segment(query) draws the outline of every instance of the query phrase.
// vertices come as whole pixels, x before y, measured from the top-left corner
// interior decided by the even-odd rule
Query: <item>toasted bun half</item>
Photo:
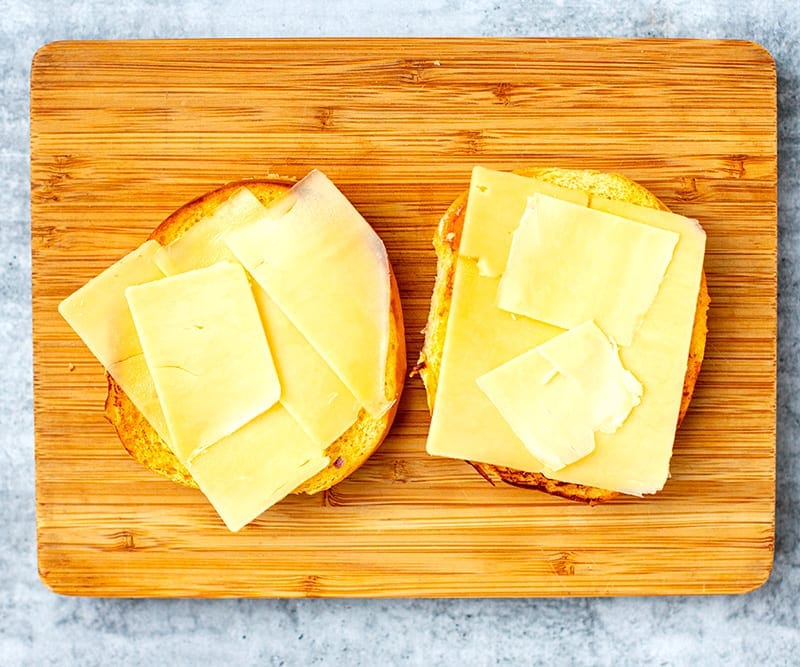
[[[463,225],[468,193],[464,193],[455,200],[442,217],[436,231],[433,243],[437,256],[437,271],[423,346],[415,370],[421,377],[425,386],[429,410],[433,410],[450,307],[456,263]],[[582,190],[594,196],[623,201],[654,209],[669,210],[659,199],[642,186],[624,176],[588,170],[569,170],[554,168],[527,168],[515,171],[520,175],[532,177],[566,188]],[[485,478],[492,483],[497,479],[515,486],[539,490],[573,500],[596,503],[611,499],[620,494],[608,490],[553,480],[539,473],[526,472],[479,462],[469,462]],[[699,291],[678,423],[682,421],[688,408],[703,359],[707,332],[707,313],[710,302],[704,273]]]
[[[314,494],[329,488],[346,478],[364,463],[383,441],[393,421],[406,374],[406,357],[402,311],[396,282],[390,266],[391,279],[389,341],[385,380],[386,395],[396,397],[393,407],[379,418],[373,417],[362,409],[353,425],[326,449],[326,454],[331,462],[326,468],[300,486],[294,493]],[[114,427],[124,447],[133,458],[157,473],[179,483],[196,488],[196,484],[188,470],[180,463],[168,446],[158,435],[111,376],[107,374],[108,390],[104,414]],[[292,179],[274,178],[233,182],[193,200],[173,213],[152,232],[149,238],[165,245],[175,240],[200,219],[208,215],[241,187],[247,187],[265,206],[282,195],[294,184]]]

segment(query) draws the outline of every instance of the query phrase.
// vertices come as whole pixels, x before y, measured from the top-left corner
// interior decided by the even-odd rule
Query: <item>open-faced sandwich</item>
[[[232,182],[181,207],[154,230],[148,240],[61,302],[60,312],[106,369],[109,385],[105,411],[125,448],[136,460],[176,482],[201,489],[231,531],[239,530],[289,493],[317,493],[341,481],[358,468],[382,442],[394,417],[405,374],[403,319],[397,287],[383,243],[360,214],[326,176],[315,169],[298,182],[280,178]]]
[[[468,192],[455,200],[442,218],[433,241],[439,262],[424,343],[417,369],[425,384],[432,420],[426,448],[430,454],[466,460],[491,481],[498,478],[513,485],[534,488],[571,499],[598,502],[623,494],[640,496],[657,492],[666,483],[676,430],[687,411],[703,358],[709,300],[703,270],[705,234],[697,221],[670,212],[651,192],[624,176],[593,171],[531,168],[512,173],[475,167]]]

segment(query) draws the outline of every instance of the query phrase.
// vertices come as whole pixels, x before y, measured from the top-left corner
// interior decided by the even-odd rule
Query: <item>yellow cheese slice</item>
[[[427,441],[427,450],[430,454],[495,464],[523,470],[542,471],[542,463],[531,454],[476,383],[477,378],[561,332],[558,328],[499,310],[495,304],[499,279],[480,276],[474,259],[459,257],[457,261],[450,312],[432,418]]]
[[[234,257],[221,238],[226,232],[238,226],[249,224],[262,217],[265,213],[266,209],[252,192],[244,187],[235,191],[229,199],[217,207],[210,215],[203,217],[186,230],[176,240],[155,252],[154,260],[166,276],[209,266],[220,261],[235,261]]]
[[[229,232],[224,239],[248,271],[321,355],[370,414],[381,415],[392,403],[385,395],[384,380],[388,349],[390,281],[388,260],[382,241],[347,199],[323,173],[313,170],[292,188],[289,194],[270,208],[270,216]]]
[[[318,445],[329,446],[355,422],[360,408],[358,401],[314,348],[259,285],[253,284],[253,291],[275,364],[281,386],[280,402]],[[198,221],[176,240],[156,253],[155,259],[167,276],[208,266],[222,260],[238,261],[222,238],[231,229],[250,224],[271,214],[247,188],[242,188],[210,215]],[[274,214],[280,207],[274,206],[269,209]]]
[[[476,382],[532,455],[552,470],[557,470],[589,454],[595,447],[594,433],[591,417],[591,408],[580,385],[569,378],[554,371],[553,365],[534,348],[478,378]]]
[[[477,259],[479,272],[481,276],[494,277],[501,275],[505,269],[514,233],[526,208],[529,197],[539,193],[552,196],[584,206],[588,205],[588,195],[582,191],[563,188],[534,179],[507,172],[497,171],[478,166],[473,168],[459,254]]]
[[[184,462],[194,453],[229,435],[278,401],[281,389],[246,274],[239,264],[221,262],[211,266],[129,288],[125,292],[144,353],[170,432],[169,443],[178,458]]]
[[[238,430],[192,457],[186,464],[196,482],[231,531],[238,531],[314,475],[326,467],[329,461],[282,405],[277,404]]]
[[[296,420],[317,445],[326,447],[333,442],[354,424],[360,410],[360,404],[339,378],[263,289],[255,284],[254,294],[275,362],[282,389],[280,402]]]
[[[95,277],[59,304],[59,312],[132,401],[162,439],[168,440],[169,432],[152,380],[143,357],[142,350],[124,293],[128,287],[160,279],[165,276],[153,260],[160,247],[156,241],[149,240]]]
[[[679,234],[536,193],[531,199],[513,239],[507,266],[499,287],[498,304],[502,309],[565,328],[572,328],[592,318],[616,342],[624,346],[630,345],[634,335],[656,295],[678,239]]]
[[[640,400],[642,387],[632,375],[622,367],[617,352],[599,328],[591,321],[555,337],[478,378],[477,383],[532,454],[554,472],[588,455],[595,447],[595,433],[598,429],[608,433],[616,431]]]

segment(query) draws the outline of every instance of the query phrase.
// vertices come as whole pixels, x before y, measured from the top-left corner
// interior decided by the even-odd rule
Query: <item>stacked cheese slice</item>
[[[429,453],[541,473],[554,479],[637,495],[660,491],[668,476],[704,256],[705,235],[697,222],[675,214],[595,197],[514,174],[474,168],[458,256],[434,412],[427,445]]]
[[[362,409],[376,417],[392,406],[384,391],[389,332],[390,271],[385,249],[375,232],[322,172],[313,171],[267,208],[245,187],[166,247],[151,239],[93,279],[59,305],[60,312],[188,470],[231,531],[238,530],[329,464],[325,449],[353,425]]]

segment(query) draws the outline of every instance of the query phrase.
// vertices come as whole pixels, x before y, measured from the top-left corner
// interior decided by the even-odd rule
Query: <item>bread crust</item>
[[[429,411],[433,411],[438,382],[443,346],[450,309],[455,271],[468,196],[466,191],[454,201],[442,217],[436,230],[433,242],[437,257],[437,270],[423,347],[413,373],[420,376],[425,386]],[[623,201],[655,209],[669,211],[668,207],[644,187],[624,176],[589,170],[568,170],[557,168],[526,168],[514,171],[520,175],[532,177],[566,188],[583,190],[593,196]],[[492,485],[497,480],[519,487],[534,489],[572,500],[594,504],[609,500],[621,494],[613,491],[551,479],[540,473],[533,473],[480,462],[467,461]],[[687,367],[678,419],[679,427],[686,414],[703,360],[707,330],[707,314],[710,301],[705,276],[703,272],[696,308]]]
[[[392,407],[380,417],[372,417],[363,408],[359,413],[354,424],[325,450],[331,462],[327,467],[298,487],[293,493],[315,494],[325,490],[346,478],[362,465],[379,446],[387,434],[395,416],[406,375],[406,354],[402,311],[397,284],[390,264],[390,326],[385,383],[386,395],[396,397]],[[105,406],[105,416],[114,427],[123,446],[134,459],[160,475],[180,484],[195,488],[197,484],[169,447],[159,436],[112,377],[107,374],[108,390]],[[276,176],[266,178],[236,181],[209,192],[184,205],[164,220],[148,237],[164,245],[174,241],[199,220],[209,214],[241,187],[247,187],[265,206],[280,197],[294,184],[295,180]]]

